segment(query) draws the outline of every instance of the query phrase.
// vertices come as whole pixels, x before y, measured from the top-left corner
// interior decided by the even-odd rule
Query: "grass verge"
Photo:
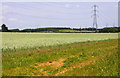
[[[75,76],[75,75],[79,75],[83,76],[86,75],[84,72],[85,71],[88,69],[85,67],[84,66],[83,70],[82,70],[78,68],[76,70],[76,65],[78,65],[87,60],[89,60],[96,57],[101,55],[100,59],[99,58],[97,63],[97,60],[94,65],[90,65],[89,68],[94,69],[94,71],[98,71],[97,73],[93,74],[92,74],[92,70],[90,74],[87,74],[88,75],[94,75],[98,76],[105,75],[109,75],[111,74],[104,74],[106,73],[101,74],[99,73],[101,69],[99,70],[98,69],[102,67],[101,65],[105,64],[106,68],[107,66],[109,67],[109,62],[113,61],[112,59],[116,60],[112,63],[111,63],[114,67],[114,69],[111,75],[116,76],[117,74],[118,76],[117,65],[117,58],[119,57],[112,57],[114,56],[108,57],[104,57],[103,61],[101,61],[102,57],[103,59],[102,55],[112,53],[116,56],[118,54],[116,54],[118,50],[118,40],[106,40],[104,41],[98,41],[82,43],[76,43],[67,45],[55,46],[46,48],[38,49],[30,51],[12,52],[6,52],[2,54],[2,58],[3,76],[38,76],[36,75],[45,76],[50,76],[61,75],[60,71],[65,76],[69,74]],[[70,72],[80,72],[77,70],[79,69],[82,73],[81,74],[79,73],[78,74],[72,73]],[[91,66],[97,66],[94,68]],[[117,73],[113,73],[113,72],[117,72]],[[105,69],[107,70],[110,68]],[[109,73],[111,72],[109,71],[108,71]],[[74,71],[73,70],[74,68]],[[73,71],[70,71],[71,70]]]

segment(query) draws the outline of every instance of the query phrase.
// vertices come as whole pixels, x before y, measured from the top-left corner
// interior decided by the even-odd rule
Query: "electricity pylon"
[[[96,33],[98,28],[97,19],[98,15],[97,14],[97,10],[98,6],[96,5],[94,5],[93,8],[94,13],[92,17],[93,17],[93,28],[96,28]]]

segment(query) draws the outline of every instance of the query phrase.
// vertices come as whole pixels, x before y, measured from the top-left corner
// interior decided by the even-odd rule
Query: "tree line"
[[[17,29],[8,29],[8,27],[4,24],[1,26],[1,30],[0,31],[3,32],[52,32],[59,33],[60,31],[58,30],[71,30],[82,31],[86,30],[84,31],[96,31],[96,28],[71,28],[73,29],[65,27],[58,28],[60,27],[47,28],[43,28],[29,29],[25,29],[21,30]],[[97,28],[98,33],[116,33],[120,32],[120,27],[104,27],[106,28],[98,29]]]

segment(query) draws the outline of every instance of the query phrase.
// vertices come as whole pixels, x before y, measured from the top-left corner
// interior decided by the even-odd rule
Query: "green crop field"
[[[78,42],[83,42],[90,41],[103,40],[112,39],[116,39],[118,38],[118,34],[116,33],[2,33],[2,50],[5,51],[10,51],[8,50],[12,51],[10,50],[14,51],[15,49],[15,51],[19,49],[23,49],[38,48],[46,46],[51,46],[55,45],[68,44]]]
[[[1,33],[2,37],[2,64],[2,75],[5,76],[119,76],[118,64],[119,59],[118,52],[118,33]]]

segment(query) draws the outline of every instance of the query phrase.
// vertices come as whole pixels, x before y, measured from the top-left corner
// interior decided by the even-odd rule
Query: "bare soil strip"
[[[87,65],[88,65],[93,62],[94,62],[99,59],[99,58],[104,57],[108,55],[111,55],[113,53],[109,52],[109,54],[100,55],[86,61],[84,61],[79,64],[75,64],[74,66],[70,67],[68,68],[70,69],[66,69],[66,68],[62,71],[57,73],[55,76],[59,76],[57,75],[62,74],[66,72],[75,68],[83,68]]]

